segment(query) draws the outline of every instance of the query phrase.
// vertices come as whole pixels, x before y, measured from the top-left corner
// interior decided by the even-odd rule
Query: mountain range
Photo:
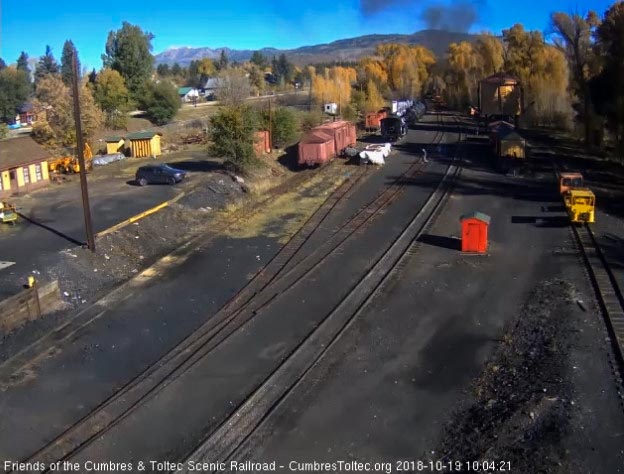
[[[433,51],[437,57],[443,57],[450,43],[464,41],[473,41],[477,36],[467,33],[462,33],[439,30],[424,30],[411,34],[376,34],[338,40],[330,43],[289,49],[263,48],[258,51],[269,58],[284,53],[291,62],[299,65],[338,61],[355,61],[364,56],[372,54],[376,46],[383,43],[403,43],[415,45],[421,45]],[[188,66],[191,61],[201,59],[205,57],[216,59],[221,55],[221,50],[225,52],[230,61],[244,62],[250,59],[255,50],[237,50],[224,47],[218,48],[201,47],[197,48],[183,47],[177,47],[168,49],[155,55],[155,63],[172,65],[176,62],[182,66]]]

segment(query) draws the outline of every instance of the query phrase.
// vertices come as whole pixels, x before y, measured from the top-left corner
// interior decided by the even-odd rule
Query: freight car
[[[387,117],[387,110],[383,109],[377,112],[370,112],[366,114],[365,121],[365,128],[367,132],[376,131],[380,130],[381,126],[381,120]]]
[[[399,140],[402,137],[406,135],[407,131],[407,127],[404,120],[402,118],[395,115],[390,115],[381,121],[381,133],[383,138],[391,142]]]
[[[344,153],[346,149],[355,145],[357,139],[355,125],[347,121],[330,122],[314,128],[306,135],[301,140],[298,147],[298,163],[302,166],[308,166],[321,165]]]

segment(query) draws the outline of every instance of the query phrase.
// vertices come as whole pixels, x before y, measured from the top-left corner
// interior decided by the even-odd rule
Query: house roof
[[[137,132],[129,134],[128,134],[126,138],[130,140],[135,140],[150,139],[154,137],[155,135],[159,135],[162,136],[162,133],[158,132],[140,131],[141,132]]]
[[[116,143],[122,140],[124,140],[124,137],[122,136],[108,136],[110,137],[105,137],[104,140],[107,143]]]
[[[0,170],[4,170],[41,161],[45,161],[51,158],[51,154],[37,143],[29,136],[23,136],[21,137],[11,138],[0,141]]]
[[[475,211],[470,213],[462,215],[460,218],[460,221],[463,221],[467,219],[476,219],[481,221],[484,222],[489,225],[490,223],[491,218],[490,216],[485,214],[478,211]]]
[[[219,82],[218,78],[214,77],[210,77],[212,78],[208,78],[205,83],[204,86],[205,89],[210,88],[219,88],[220,85]]]
[[[187,94],[195,88],[189,87],[181,87],[179,88],[178,89],[178,94],[182,96]]]

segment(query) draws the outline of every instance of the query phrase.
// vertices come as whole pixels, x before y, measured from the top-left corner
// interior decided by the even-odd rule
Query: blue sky
[[[7,63],[14,63],[23,49],[33,58],[44,54],[46,44],[51,45],[55,58],[59,59],[65,39],[72,39],[78,48],[83,65],[99,69],[106,39],[109,31],[118,29],[123,21],[129,21],[154,34],[153,46],[155,54],[173,46],[187,46],[228,47],[236,49],[256,49],[267,46],[286,48],[329,42],[337,39],[376,33],[410,33],[427,27],[422,18],[422,12],[427,5],[450,4],[451,0],[384,0],[381,5],[391,4],[387,10],[364,15],[361,3],[374,3],[379,0],[277,0],[272,1],[246,0],[195,2],[176,2],[157,0],[111,0],[104,2],[65,0],[30,0],[26,2],[4,1],[1,6],[0,55]],[[461,0],[474,3],[479,15],[477,22],[469,30],[473,32],[487,30],[497,33],[519,21],[529,29],[547,30],[550,11],[582,12],[594,8],[601,16],[614,0],[567,0],[504,2],[489,0]]]

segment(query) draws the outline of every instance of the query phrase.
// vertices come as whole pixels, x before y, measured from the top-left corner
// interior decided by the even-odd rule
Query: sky
[[[83,66],[99,69],[102,65],[101,57],[109,31],[119,29],[125,20],[153,34],[153,54],[179,46],[243,49],[259,49],[266,46],[284,49],[330,42],[335,40],[368,34],[411,33],[429,27],[437,27],[474,32],[489,31],[499,34],[502,29],[521,22],[528,29],[548,31],[550,12],[557,11],[585,13],[592,8],[602,16],[614,0],[565,0],[504,2],[489,0],[310,0],[234,0],[180,3],[160,0],[110,0],[103,2],[64,0],[30,0],[26,3],[13,0],[0,0],[0,57],[10,64],[15,62],[21,51],[25,51],[31,58],[43,55],[47,44],[51,46],[54,56],[60,60],[64,40],[71,39],[77,47]]]

